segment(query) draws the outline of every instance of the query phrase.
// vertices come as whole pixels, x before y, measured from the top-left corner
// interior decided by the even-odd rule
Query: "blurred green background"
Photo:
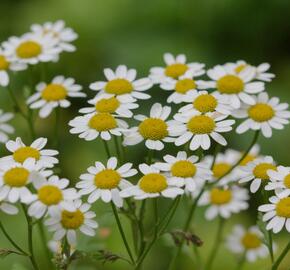
[[[272,64],[271,70],[278,77],[266,86],[269,94],[280,97],[283,102],[290,102],[290,1],[286,0],[156,0],[48,0],[44,1],[30,0],[0,0],[0,43],[12,35],[20,35],[28,30],[31,24],[62,19],[80,35],[75,44],[78,50],[74,53],[63,53],[58,64],[49,64],[47,78],[61,74],[74,77],[83,87],[91,98],[95,93],[88,90],[89,83],[103,78],[102,71],[104,67],[115,67],[119,64],[125,64],[138,70],[139,76],[147,76],[150,67],[163,64],[162,56],[164,52],[185,53],[190,61],[204,62],[208,68],[216,64],[243,59],[255,65],[265,61]],[[105,155],[102,145],[98,142],[85,142],[69,133],[68,121],[77,115],[77,110],[85,105],[85,100],[73,100],[73,106],[62,112],[61,143],[61,153],[60,157],[62,168],[60,175],[68,178],[75,182],[81,173],[96,160],[105,160]],[[125,253],[109,209],[100,203],[96,209],[97,217],[102,229],[96,241],[82,236],[79,249],[90,250],[105,248],[116,252]],[[262,146],[262,153],[272,155],[279,164],[289,165],[289,149],[290,127],[288,126],[282,131],[274,131],[273,137],[267,140],[260,137],[259,142]],[[166,269],[169,254],[172,250],[172,240],[165,237],[154,248],[146,261],[146,268],[157,269]],[[202,253],[205,258],[212,243],[216,227],[214,222],[205,222],[201,210],[197,216],[196,231],[205,242]],[[26,242],[26,230],[23,216],[8,217],[1,214],[0,217],[14,237],[24,246]],[[121,262],[103,265],[97,261],[87,263],[80,261],[72,269],[88,270],[93,269],[129,269],[127,265]],[[0,261],[0,269],[11,269],[15,270],[30,269],[26,259],[12,255]],[[223,247],[213,269],[233,269],[235,265],[235,258]],[[52,146],[54,117],[43,120],[37,120],[36,124],[38,136],[50,137]],[[256,211],[249,211],[242,215],[234,216],[226,227],[227,232],[231,230],[231,224],[238,222],[249,225],[255,223]],[[243,135],[235,135],[229,139],[230,145],[238,149],[244,149],[253,135],[249,132]],[[13,121],[17,135],[22,136],[26,142],[30,143],[26,123],[17,115]],[[0,108],[11,112],[11,104],[6,89],[0,89]],[[36,236],[36,251],[41,270],[49,269],[39,241]],[[179,258],[179,269],[186,270],[193,269],[190,249],[186,249],[189,255]],[[138,152],[128,148],[128,159],[141,160],[144,154],[144,148],[140,144]],[[181,225],[180,220],[185,219],[187,207],[180,207],[177,218],[172,222],[172,227],[178,229]],[[17,93],[21,98],[23,84],[26,80],[26,73],[21,73],[16,79],[15,85]],[[261,260],[254,264],[248,265],[245,269],[268,269],[268,260]],[[166,94],[156,87],[151,90],[154,99],[165,102]],[[289,238],[289,234],[284,234],[278,240],[280,248]],[[151,103],[146,102],[138,111],[146,113]],[[8,247],[8,244],[0,233],[0,247]],[[289,270],[290,259],[288,258],[280,269]],[[111,228],[111,234],[106,238],[103,228]],[[8,154],[0,144],[0,155]]]

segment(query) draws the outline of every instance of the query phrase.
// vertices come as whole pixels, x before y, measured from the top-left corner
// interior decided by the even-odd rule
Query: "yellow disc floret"
[[[286,188],[290,189],[290,174],[289,174],[285,176],[284,179],[284,184]]]
[[[208,134],[212,132],[214,130],[215,126],[215,122],[211,117],[204,115],[199,115],[197,116],[193,116],[189,121],[187,124],[187,128],[190,129],[188,130],[195,134]]]
[[[15,168],[10,169],[7,171],[5,173],[3,177],[4,181],[4,183],[11,187],[22,187],[26,185],[29,179],[29,174],[30,174],[28,170],[24,168],[19,167],[15,167]]]
[[[168,135],[167,125],[163,120],[156,118],[148,118],[141,122],[138,128],[139,132],[142,136],[145,139],[156,140],[160,140],[164,138]]]
[[[176,78],[177,78],[182,75],[188,70],[188,66],[184,64],[179,63],[175,63],[175,64],[170,65],[165,68],[165,75],[169,77]]]
[[[89,124],[89,127],[98,131],[98,132],[107,131],[113,129],[117,127],[117,122],[115,118],[112,115],[108,113],[98,113],[94,115],[93,115],[89,121],[88,126]]]
[[[120,174],[116,171],[112,169],[105,169],[95,175],[94,182],[96,186],[97,187],[101,189],[112,189],[117,188],[121,180],[121,178]]]
[[[244,83],[238,76],[232,75],[225,75],[217,81],[217,88],[220,93],[225,94],[236,94],[242,92],[244,88]]]
[[[179,93],[184,94],[188,92],[188,91],[196,88],[196,84],[194,80],[190,79],[184,79],[177,81],[175,85],[175,91]]]
[[[276,205],[276,212],[277,216],[286,218],[290,218],[290,197],[286,197],[288,198],[282,198]]]
[[[226,204],[230,202],[232,198],[232,192],[230,190],[226,190],[215,188],[213,188],[210,193],[210,199],[212,204],[221,205]]]
[[[10,64],[7,60],[5,56],[1,55],[0,56],[0,71],[2,70],[6,70],[8,69]]]
[[[195,99],[193,103],[193,107],[197,110],[203,113],[212,112],[215,110],[218,104],[217,99],[213,96],[209,94],[202,94]]]
[[[42,46],[38,43],[34,41],[24,41],[26,42],[22,42],[18,47],[17,46],[16,53],[18,57],[26,59],[36,57],[41,54],[42,50]]]
[[[257,165],[256,166],[253,171],[254,176],[263,180],[269,180],[269,177],[267,173],[268,170],[276,170],[276,166],[270,163],[261,163]]]
[[[248,110],[248,116],[257,122],[264,122],[269,120],[273,118],[275,114],[274,110],[273,109],[270,105],[263,103],[256,103],[258,104],[251,106]]]
[[[250,232],[246,232],[248,233],[245,233],[241,240],[241,242],[245,249],[255,249],[261,246],[262,242],[260,238],[259,238],[257,234]]]
[[[62,191],[57,187],[53,185],[44,185],[46,186],[42,186],[38,191],[38,199],[44,204],[48,206],[55,205],[57,205],[61,200],[62,202],[63,196]]]
[[[106,86],[105,87],[105,91],[110,94],[121,95],[130,93],[134,90],[133,89],[132,83],[125,79],[114,79],[112,80],[107,82]]]
[[[113,113],[117,110],[120,105],[120,103],[117,98],[113,97],[106,99],[105,98],[98,101],[95,105],[96,110],[101,113]]]
[[[72,212],[65,210],[63,210],[61,216],[61,222],[62,226],[66,229],[71,229],[75,230],[82,226],[84,222],[84,214],[79,210]]]
[[[52,83],[53,84],[48,84],[41,93],[42,98],[47,101],[57,101],[65,99],[67,96],[67,91],[65,87],[60,84],[56,84]]]
[[[173,176],[178,177],[186,178],[189,177],[193,177],[196,173],[196,166],[191,162],[187,160],[181,160],[174,163],[171,168],[171,172]]]
[[[216,178],[220,178],[224,176],[224,175],[228,173],[231,168],[231,165],[229,163],[221,162],[219,163],[215,163],[213,167],[213,176]]]
[[[139,186],[144,192],[149,193],[157,193],[161,192],[167,188],[167,182],[165,176],[162,175],[158,173],[150,173],[146,175],[145,175],[140,179]]]
[[[35,160],[39,160],[40,156],[40,152],[36,149],[29,146],[24,146],[26,147],[21,147],[16,150],[13,154],[13,158],[16,162],[23,163],[26,159],[30,158],[34,158]]]

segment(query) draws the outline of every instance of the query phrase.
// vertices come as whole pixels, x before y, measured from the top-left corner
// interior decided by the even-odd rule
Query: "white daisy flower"
[[[265,187],[265,190],[275,190],[276,195],[277,194],[281,194],[281,196],[289,196],[290,194],[290,167],[278,166],[276,170],[268,170],[267,173],[268,177],[269,175],[269,180],[270,180]]]
[[[263,217],[263,221],[268,223],[266,227],[267,230],[271,230],[275,233],[279,232],[283,229],[284,225],[286,229],[290,234],[290,197],[288,196],[283,195],[283,196],[280,194],[276,196],[272,196],[269,200],[271,204],[267,204],[261,205],[258,209],[258,210],[265,213]]]
[[[6,113],[2,110],[0,108],[0,143],[6,143],[9,139],[8,135],[6,134],[10,134],[14,133],[14,128],[9,124],[6,123],[14,117],[14,114],[12,113]]]
[[[188,63],[186,61],[186,57],[184,54],[180,54],[175,57],[170,53],[165,53],[163,57],[166,65],[166,67],[152,67],[150,70],[150,77],[153,81],[155,83],[163,83],[165,80],[170,79],[178,79],[186,73],[189,74],[194,77],[202,75],[205,73],[204,67],[205,65],[201,63],[196,62]]]
[[[186,191],[192,192],[200,187],[204,185],[205,181],[211,179],[212,174],[211,170],[206,168],[204,164],[198,162],[198,157],[193,155],[188,157],[185,151],[178,151],[177,156],[165,155],[163,159],[166,162],[158,162],[152,165],[161,171],[165,172],[168,180],[168,184],[172,186],[180,187],[184,187]]]
[[[80,109],[79,112],[84,114],[96,112],[97,113],[107,113],[119,115],[123,117],[129,118],[133,116],[132,109],[136,109],[140,106],[136,103],[134,102],[137,100],[130,96],[126,96],[124,97],[123,95],[117,96],[110,94],[103,93],[105,94],[97,95],[95,98],[88,101],[89,104],[94,105],[93,107],[88,107]]]
[[[133,163],[127,163],[123,165],[117,169],[117,157],[111,157],[107,162],[107,166],[105,166],[100,162],[96,162],[95,165],[88,168],[88,173],[84,174],[80,176],[81,181],[76,184],[76,187],[80,189],[79,193],[82,195],[90,194],[88,198],[88,203],[93,203],[97,200],[100,199],[106,203],[111,201],[118,207],[123,207],[123,200],[120,196],[120,191],[125,188],[132,186],[132,184],[125,179],[132,176],[137,175],[137,170],[132,168]]]
[[[148,198],[155,198],[161,196],[168,198],[174,198],[184,193],[183,189],[170,185],[166,176],[160,172],[157,168],[152,165],[148,165],[143,163],[139,165],[139,169],[143,175],[138,182],[137,185],[132,186],[125,189],[120,192],[120,196],[125,198],[133,196],[137,200],[142,200]]]
[[[104,140],[109,141],[112,137],[112,135],[121,136],[123,131],[128,128],[128,124],[124,121],[115,117],[115,116],[109,113],[92,113],[82,116],[78,116],[69,122],[69,124],[72,128],[69,133],[75,134],[79,134],[79,138],[86,139],[84,140],[90,141],[95,139],[99,136]]]
[[[39,116],[43,118],[47,117],[51,113],[54,108],[59,107],[66,108],[70,106],[71,104],[69,100],[66,99],[69,97],[85,97],[87,94],[80,92],[82,90],[82,86],[75,84],[75,80],[72,78],[66,78],[63,76],[56,76],[51,83],[47,84],[43,82],[39,83],[36,87],[37,92],[27,99],[27,103],[31,109],[37,109],[41,108],[39,112]]]
[[[58,40],[51,35],[44,36],[37,34],[31,33],[27,33],[20,37],[12,37],[8,39],[8,41],[3,42],[2,45],[12,62],[16,62],[24,64],[30,64],[34,65],[40,62],[57,61],[60,50],[56,45]]]
[[[268,170],[277,170],[277,168],[275,165],[273,158],[270,156],[266,156],[254,160],[254,161],[248,163],[246,166],[240,167],[241,170],[245,172],[239,183],[245,183],[251,181],[250,190],[253,193],[257,192],[263,182],[265,184],[269,181]]]
[[[249,199],[248,191],[246,189],[237,187],[238,186],[233,186],[228,189],[219,188],[215,187],[210,190],[205,192],[202,196],[199,201],[199,205],[203,206],[204,205],[210,205],[205,212],[205,216],[207,220],[211,220],[218,216],[228,219],[233,213],[237,213],[248,208],[248,204],[247,200]]]
[[[67,188],[69,184],[69,180],[64,178],[61,179],[57,176],[51,176],[47,179],[43,177],[37,173],[32,174],[32,181],[33,185],[36,190],[37,194],[33,196],[33,200],[31,204],[28,209],[28,214],[38,219],[42,217],[48,212],[56,211],[61,208],[68,211],[75,211],[75,207],[72,200],[79,198],[76,189],[72,188]]]
[[[130,96],[137,99],[149,99],[150,95],[143,92],[151,88],[153,84],[149,78],[142,78],[135,81],[137,73],[135,69],[129,69],[124,65],[119,65],[115,72],[111,69],[108,68],[104,69],[104,74],[107,80],[108,81],[98,81],[90,84],[90,89],[97,91],[101,94],[105,93],[119,96],[123,96],[124,100],[126,97],[130,98]]]
[[[263,242],[264,237],[262,233],[257,226],[252,226],[246,229],[241,225],[235,225],[232,232],[226,239],[226,244],[229,250],[234,253],[245,256],[246,260],[250,262],[254,262],[259,258],[264,258],[268,256],[269,252],[267,246]]]
[[[200,87],[207,89],[208,88],[216,88],[217,92],[225,96],[233,107],[238,109],[241,105],[241,101],[247,104],[253,105],[255,102],[253,95],[258,93],[264,90],[264,82],[250,82],[255,78],[255,73],[253,69],[249,68],[245,68],[244,70],[237,74],[233,71],[229,69],[226,66],[218,65],[213,68],[208,70],[207,75],[214,81],[208,81],[200,82]]]
[[[59,20],[55,22],[46,22],[42,25],[38,24],[33,24],[31,27],[31,31],[36,34],[44,36],[48,35],[52,35],[57,41],[56,47],[60,47],[61,51],[72,52],[76,50],[75,46],[70,43],[78,38],[78,36],[74,31],[74,30],[65,26],[65,22],[63,20]]]
[[[23,164],[17,163],[4,163],[0,164],[0,200],[6,200],[12,203],[19,201],[23,203],[30,203],[32,198],[32,194],[28,187],[28,185],[31,181],[32,176],[35,171],[37,171],[44,177],[51,175],[53,171],[45,171],[37,164],[33,158],[28,158]]]
[[[175,140],[175,145],[179,146],[184,144],[191,140],[189,147],[193,151],[200,147],[205,150],[209,149],[211,144],[210,139],[211,138],[218,143],[222,145],[227,145],[225,138],[219,133],[228,132],[232,130],[232,126],[235,122],[235,120],[224,120],[228,115],[222,115],[218,113],[210,113],[202,114],[199,112],[192,110],[190,113],[184,114],[179,113],[174,115],[174,119],[178,122],[170,127],[169,128],[174,135],[179,137]]]
[[[6,147],[12,154],[6,157],[0,158],[0,162],[15,162],[22,163],[29,158],[34,158],[38,164],[42,167],[52,168],[56,164],[58,163],[58,159],[54,156],[58,155],[58,151],[49,149],[43,149],[47,143],[47,139],[42,137],[35,140],[30,146],[26,146],[22,141],[20,137],[17,137],[15,141],[11,140],[6,143]]]
[[[12,204],[9,203],[5,201],[0,200],[0,213],[1,211],[9,215],[16,215],[18,212],[18,208]]]
[[[279,99],[276,97],[269,98],[267,93],[263,92],[256,97],[254,97],[254,104],[250,105],[244,105],[238,110],[232,112],[232,115],[237,118],[248,118],[238,126],[236,130],[237,134],[242,134],[250,129],[253,130],[261,130],[263,135],[268,138],[272,136],[272,129],[283,129],[283,126],[289,123],[290,113],[287,109],[289,105],[286,103],[279,103]]]
[[[175,121],[165,121],[168,117],[172,109],[168,106],[161,107],[163,106],[159,103],[155,103],[151,108],[149,117],[142,115],[137,115],[133,118],[141,122],[137,127],[133,127],[128,130],[124,132],[125,136],[123,143],[125,145],[135,145],[139,143],[145,139],[145,144],[147,148],[154,150],[161,150],[165,147],[163,142],[171,142],[175,139],[170,137],[172,133],[168,130],[174,127]]]
[[[95,236],[95,230],[98,226],[98,223],[94,219],[96,215],[93,211],[89,211],[91,204],[84,203],[80,200],[76,200],[72,203],[74,203],[75,211],[68,211],[63,209],[56,211],[51,212],[49,217],[44,224],[48,226],[48,230],[54,232],[53,238],[56,242],[66,237],[69,244],[75,246],[76,244],[76,232],[79,230],[84,234],[92,237]]]

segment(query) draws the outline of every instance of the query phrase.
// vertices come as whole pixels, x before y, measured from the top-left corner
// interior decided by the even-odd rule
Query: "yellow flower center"
[[[288,198],[282,198],[276,205],[276,212],[279,217],[281,217],[290,218],[290,197],[286,197]]]
[[[112,169],[105,169],[95,175],[94,181],[96,186],[97,187],[101,189],[112,189],[117,188],[121,180],[121,178],[120,174],[116,171]]]
[[[38,190],[38,199],[44,204],[48,206],[53,205],[57,205],[61,200],[62,202],[63,196],[62,192],[58,187],[51,185],[47,185],[42,187]]]
[[[232,192],[229,190],[224,190],[216,188],[213,188],[210,193],[210,199],[212,204],[220,205],[225,204],[226,204],[231,201],[232,197]]]
[[[239,73],[244,70],[247,66],[246,64],[242,64],[238,65],[235,69],[235,72],[238,73]]]
[[[72,212],[65,210],[63,210],[61,216],[61,222],[62,226],[66,229],[71,229],[75,230],[79,228],[84,222],[84,214],[79,210]]]
[[[284,179],[284,184],[286,188],[290,189],[290,174],[289,174],[285,176]]]
[[[231,165],[227,163],[223,162],[219,162],[221,163],[215,163],[213,167],[213,176],[216,178],[220,178],[224,176],[231,168]]]
[[[133,91],[133,87],[131,83],[128,80],[124,79],[114,79],[108,82],[107,83],[105,87],[105,91],[108,93],[117,95],[121,95],[125,94],[130,93]]]
[[[89,121],[89,127],[98,131],[98,132],[107,131],[113,129],[117,127],[117,122],[116,120],[111,114],[107,113],[98,113],[91,117],[91,118]]]
[[[26,185],[28,181],[29,175],[30,174],[29,171],[24,168],[16,167],[17,168],[8,169],[10,170],[6,171],[3,177],[5,184],[6,184],[11,187],[22,187]]]
[[[171,172],[173,176],[185,178],[188,177],[193,177],[196,173],[196,166],[189,161],[187,160],[182,160],[174,163],[171,168]]]
[[[215,97],[209,94],[204,94],[199,96],[194,100],[193,105],[193,107],[197,110],[203,113],[212,112],[215,110],[218,104],[218,103]]]
[[[117,109],[119,107],[120,103],[117,98],[113,97],[112,97],[108,99],[102,99],[97,102],[95,106],[96,110],[101,113],[114,113]]]
[[[242,244],[243,245],[245,249],[255,249],[261,246],[262,242],[260,238],[254,233],[250,232],[247,232],[242,238],[241,240]]]
[[[169,77],[176,78],[177,78],[182,75],[188,70],[188,66],[184,64],[179,63],[175,63],[175,64],[170,65],[165,68],[165,75]]]
[[[5,57],[6,56],[0,55],[0,70],[6,70],[8,69],[10,64]]]
[[[238,76],[232,75],[225,75],[217,81],[217,88],[220,93],[227,94],[236,94],[242,92],[244,88],[244,83]]]
[[[188,130],[195,134],[206,134],[210,133],[214,130],[215,126],[215,121],[211,118],[207,116],[203,115],[199,115],[197,116],[193,116],[189,121],[187,124],[187,128],[190,129]]]
[[[184,94],[190,90],[191,90],[196,88],[196,84],[194,80],[190,79],[185,79],[177,81],[175,87],[175,91],[179,93]]]
[[[41,94],[42,98],[47,101],[57,101],[65,99],[67,96],[67,92],[66,88],[59,84],[55,84],[51,83],[53,84],[48,84],[44,89]]]
[[[140,179],[139,186],[144,192],[149,193],[157,193],[161,192],[167,188],[167,182],[165,176],[162,175],[158,173],[150,173],[146,175],[145,175]]]
[[[148,118],[141,122],[138,128],[139,132],[142,136],[145,139],[156,140],[160,140],[164,138],[168,135],[167,125],[163,120],[156,118]]]
[[[26,159],[30,158],[34,158],[35,160],[39,160],[40,156],[40,154],[38,150],[29,146],[24,146],[26,147],[21,147],[14,152],[13,154],[13,158],[16,162],[23,163]]]
[[[262,103],[256,103],[258,104],[251,106],[248,110],[248,116],[257,122],[264,122],[269,120],[272,119],[275,114],[274,110],[273,109],[270,105]]]
[[[253,156],[255,155],[247,154],[244,159],[240,162],[240,165],[243,166],[247,165],[247,164],[252,161],[257,157]]]
[[[42,46],[38,43],[34,41],[26,41],[24,42],[23,42],[17,47],[16,52],[18,56],[18,57],[26,59],[35,57],[42,53]]]
[[[275,170],[276,172],[276,166],[270,163],[261,163],[257,165],[256,166],[253,171],[254,176],[263,180],[269,180],[269,177],[267,173],[268,170]]]

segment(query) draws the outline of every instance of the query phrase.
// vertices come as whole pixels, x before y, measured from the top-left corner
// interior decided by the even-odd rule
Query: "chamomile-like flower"
[[[187,73],[194,77],[202,75],[205,73],[204,67],[205,65],[197,62],[187,63],[186,57],[184,54],[180,54],[175,57],[175,56],[170,53],[165,53],[163,57],[166,65],[166,67],[152,67],[150,70],[150,77],[153,81],[155,83],[163,83],[165,80],[170,79],[174,79],[176,80],[180,78]]]
[[[238,186],[233,186],[230,188],[221,188],[215,187],[210,190],[205,192],[200,199],[199,204],[200,206],[207,205],[211,205],[207,209],[205,213],[206,219],[211,220],[218,216],[225,218],[229,218],[233,213],[237,213],[248,208],[248,204],[247,200],[249,199],[248,191],[246,189],[237,187]]]
[[[32,182],[37,194],[33,195],[32,202],[28,209],[28,214],[38,219],[44,216],[48,211],[48,213],[59,210],[60,208],[69,211],[75,211],[75,207],[72,201],[80,197],[79,196],[74,188],[68,188],[69,180],[64,178],[61,179],[57,176],[51,176],[47,179],[46,179],[37,173],[32,174]]]
[[[269,202],[271,203],[262,205],[257,209],[261,212],[265,212],[264,216],[263,217],[263,221],[268,223],[266,227],[267,230],[271,230],[275,233],[279,232],[283,229],[284,225],[286,229],[290,234],[290,197],[285,195],[277,194],[277,196],[274,196],[270,197]]]
[[[85,97],[87,94],[80,92],[82,90],[82,86],[75,84],[75,80],[72,78],[66,78],[63,76],[56,76],[51,83],[47,84],[43,82],[39,83],[36,87],[37,92],[28,98],[27,102],[31,109],[40,109],[39,116],[43,118],[47,117],[51,113],[54,108],[59,107],[67,108],[71,104],[69,100],[66,99],[69,97]]]
[[[172,109],[168,106],[161,107],[163,106],[159,103],[155,103],[151,108],[149,117],[142,115],[137,115],[133,117],[141,123],[137,127],[133,127],[128,130],[124,132],[125,136],[123,144],[126,145],[135,145],[139,143],[145,139],[145,144],[147,148],[154,150],[161,150],[165,147],[163,142],[172,142],[174,139],[170,137],[172,133],[168,130],[175,124],[175,121],[166,121]]]
[[[236,225],[233,229],[232,233],[227,237],[226,244],[229,250],[235,254],[244,255],[247,261],[252,262],[256,261],[259,258],[264,258],[268,256],[269,252],[267,246],[263,242],[263,234],[257,226],[252,226],[246,229],[241,225]]]
[[[238,110],[232,112],[233,116],[237,118],[248,118],[238,126],[236,130],[237,133],[241,134],[249,130],[260,130],[264,136],[268,138],[272,136],[272,129],[276,129],[280,130],[283,129],[283,126],[289,123],[290,113],[287,109],[289,105],[286,103],[279,103],[279,99],[276,97],[269,98],[267,93],[263,92],[256,97],[254,97],[255,102],[251,105],[244,105]]]
[[[233,120],[224,120],[228,115],[222,115],[218,113],[209,113],[203,114],[199,112],[192,110],[190,113],[184,114],[179,113],[175,114],[174,118],[178,123],[169,128],[170,132],[174,133],[174,136],[179,136],[175,141],[175,145],[179,146],[184,144],[191,140],[190,144],[189,146],[190,150],[195,150],[200,147],[205,150],[209,149],[211,144],[210,138],[222,145],[226,145],[227,143],[223,136],[218,133],[228,132],[232,130],[232,125],[236,122]]]
[[[44,36],[48,35],[52,35],[57,41],[56,47],[60,47],[61,51],[72,52],[76,50],[75,46],[70,43],[75,40],[76,40],[78,36],[74,31],[74,30],[65,26],[65,22],[63,20],[59,20],[55,22],[46,22],[42,25],[38,24],[33,24],[31,27],[31,31],[36,34]]]
[[[228,100],[231,105],[235,108],[240,108],[241,104],[241,101],[247,104],[253,105],[255,102],[253,95],[258,93],[264,90],[264,82],[250,82],[255,78],[255,74],[254,70],[250,68],[246,68],[237,74],[233,71],[226,68],[226,66],[218,65],[213,68],[208,70],[207,75],[214,81],[208,81],[200,82],[200,87],[207,89],[208,88],[215,88],[217,92],[225,96]]]
[[[18,212],[18,208],[12,204],[11,204],[8,202],[0,200],[0,212],[3,212],[9,215],[16,215]]]
[[[81,203],[83,202],[78,199],[73,202],[75,210],[73,211],[68,211],[64,209],[60,209],[57,211],[51,211],[49,218],[44,222],[48,226],[48,230],[54,232],[53,238],[56,242],[66,237],[69,244],[75,246],[76,244],[76,233],[79,229],[83,234],[93,237],[95,234],[95,230],[98,226],[98,223],[94,219],[96,215],[93,211],[89,211],[91,205],[86,203]]]
[[[97,91],[99,91],[99,94],[107,93],[108,94],[112,94],[118,96],[123,96],[124,99],[131,96],[137,99],[149,99],[150,95],[143,92],[151,88],[153,84],[149,78],[143,78],[136,80],[137,73],[135,69],[129,69],[124,65],[119,65],[115,72],[109,68],[104,69],[104,74],[107,80],[108,81],[98,81],[90,84],[90,89]]]
[[[268,177],[269,175],[269,180],[270,180],[265,187],[266,190],[275,190],[276,194],[281,194],[281,196],[289,196],[290,194],[290,167],[278,166],[276,170],[268,170],[267,173]]]
[[[181,189],[183,186],[186,191],[192,192],[199,187],[204,185],[205,181],[210,180],[212,174],[211,170],[206,168],[205,164],[198,162],[199,157],[195,156],[191,156],[187,157],[186,151],[178,151],[177,156],[165,155],[164,158],[164,162],[158,162],[152,165],[161,171],[165,172],[168,179],[168,184],[172,186],[180,187]]]
[[[170,185],[166,176],[160,172],[157,168],[152,165],[148,165],[143,163],[139,165],[139,170],[144,174],[140,179],[136,185],[126,188],[120,192],[121,197],[129,197],[133,196],[137,200],[141,200],[149,198],[155,198],[161,196],[168,198],[174,198],[184,193],[183,189]]]
[[[96,162],[95,165],[88,168],[88,173],[84,174],[80,176],[81,181],[76,184],[76,187],[80,189],[79,193],[82,195],[90,194],[88,198],[88,203],[93,203],[97,200],[100,199],[107,203],[111,201],[118,207],[123,207],[123,198],[120,197],[120,191],[125,188],[132,186],[132,184],[125,179],[132,176],[137,175],[137,170],[132,168],[133,163],[127,163],[123,165],[117,169],[117,157],[112,157],[107,161],[107,165],[105,166],[100,162]]]
[[[114,114],[129,118],[133,116],[132,109],[136,109],[140,106],[136,103],[134,102],[137,100],[130,96],[126,96],[124,97],[123,95],[117,96],[110,94],[103,93],[105,94],[97,95],[95,98],[88,101],[89,104],[93,105],[93,107],[86,107],[79,110],[80,113],[84,113],[84,114],[96,112],[97,113],[107,113]]]
[[[6,123],[11,120],[14,116],[14,114],[12,113],[6,113],[2,110],[0,108],[0,143],[4,143],[8,141],[9,139],[8,134],[12,134],[14,132],[14,128],[9,124]]]
[[[245,183],[251,181],[250,190],[253,193],[257,192],[261,185],[263,183],[267,184],[268,180],[269,182],[268,170],[277,170],[277,168],[272,157],[268,156],[265,156],[248,163],[246,166],[240,167],[244,172],[244,174],[242,178],[241,178],[239,182],[241,183]]]
[[[42,137],[35,140],[30,146],[26,146],[23,142],[20,137],[17,137],[15,141],[11,140],[6,143],[6,147],[12,154],[8,156],[1,158],[0,162],[15,162],[22,163],[29,158],[34,158],[38,164],[42,167],[52,168],[56,164],[58,163],[58,159],[55,157],[58,153],[58,151],[54,150],[47,149],[43,149],[47,143],[47,139]]]

